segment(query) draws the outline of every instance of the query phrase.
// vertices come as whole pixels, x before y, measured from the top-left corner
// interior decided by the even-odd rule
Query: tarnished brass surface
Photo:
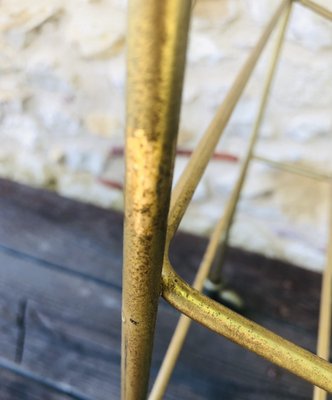
[[[146,398],[157,308],[161,287],[161,273],[165,242],[176,138],[177,134],[186,49],[187,36],[191,6],[190,0],[131,0],[129,6],[127,114],[126,139],[126,173],[124,255],[122,325],[122,398],[126,400],[142,400]]]

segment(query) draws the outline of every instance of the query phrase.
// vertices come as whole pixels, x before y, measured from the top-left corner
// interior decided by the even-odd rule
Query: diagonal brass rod
[[[282,13],[290,1],[284,0],[275,12],[256,45],[234,82],[230,90],[192,155],[175,188],[172,193],[170,211],[168,221],[168,235],[169,239],[173,237],[193,195],[196,188],[203,174],[217,144],[248,81],[253,71],[258,59]]]
[[[181,312],[204,326],[249,350],[265,358],[275,364],[312,383],[329,392],[332,392],[332,365],[325,360],[296,345],[238,314],[205,296],[190,286],[179,277],[166,259],[163,269],[163,280],[162,294],[166,301]]]
[[[162,399],[173,370],[187,334],[191,323],[191,319],[184,315],[181,315],[168,348],[149,397],[149,400],[157,400]],[[196,290],[201,291],[204,283],[208,275],[210,268],[215,257],[216,252],[220,243],[221,234],[224,228],[225,221],[223,217],[221,217],[215,227],[204,255],[197,274],[194,281],[193,286]]]
[[[250,139],[247,153],[241,167],[240,174],[230,198],[227,204],[224,216],[225,222],[224,229],[222,233],[221,241],[214,264],[214,268],[210,270],[209,280],[214,283],[219,283],[221,279],[221,271],[224,261],[228,240],[230,229],[234,216],[241,192],[247,173],[250,162],[252,158],[254,148],[257,141],[261,125],[264,117],[271,88],[283,44],[292,6],[290,3],[287,9],[286,9],[284,18],[281,24],[280,30],[277,38],[276,43],[271,59],[263,89],[262,95],[258,112],[255,120]]]
[[[283,163],[262,157],[254,154],[253,159],[266,164],[272,167],[302,176],[313,179],[319,181],[331,181],[332,177],[327,174],[319,173],[320,172],[315,172],[306,168],[295,165],[284,163]]]
[[[227,205],[225,213],[219,220],[212,234],[207,248],[195,279],[193,287],[201,292],[204,282],[208,275],[218,249],[230,224],[239,193],[241,189],[252,152],[258,133],[261,122],[263,118],[264,110],[270,88],[282,45],[291,9],[291,3],[289,3],[282,21],[280,32],[276,40],[276,45],[271,60],[271,64],[268,70],[266,82],[263,89],[261,104],[251,136],[246,158],[243,164],[238,182]],[[165,391],[191,323],[190,319],[183,314],[180,318],[158,374],[149,397],[150,400],[157,400],[161,399]]]
[[[318,332],[317,355],[327,360],[329,359],[330,353],[331,331],[332,305],[332,186],[330,186],[330,198],[329,221],[329,228],[328,251],[326,265],[322,278],[322,286],[320,308],[319,325]],[[315,386],[314,391],[313,400],[327,400],[327,392]]]
[[[323,17],[328,19],[328,20],[332,21],[332,11],[310,0],[298,0],[299,3],[315,12],[319,15]]]
[[[131,0],[129,4],[127,110],[126,135],[126,183],[125,206],[124,257],[122,317],[122,400],[146,400],[157,310],[161,287],[161,273],[164,254],[171,186],[180,108],[187,39],[191,6],[191,0],[166,0],[162,1],[148,0]]]
[[[246,159],[243,165],[238,182],[232,194],[227,206],[226,211],[219,220],[214,229],[194,282],[193,287],[200,292],[208,275],[218,250],[231,222],[232,215],[244,180],[244,176],[247,169],[254,145],[257,138],[259,129],[263,116],[271,84],[283,42],[292,4],[290,3],[285,11],[285,15],[282,21],[279,34],[276,39],[276,43],[268,70],[266,81],[263,90],[261,103],[251,136]],[[160,400],[163,396],[180,352],[191,324],[191,320],[183,314],[180,318],[173,335],[167,351],[149,397],[149,400]]]

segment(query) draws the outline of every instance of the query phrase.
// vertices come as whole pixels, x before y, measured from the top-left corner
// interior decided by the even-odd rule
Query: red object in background
[[[212,157],[212,159],[217,160],[223,161],[236,162],[238,161],[238,157],[232,154],[223,152],[215,152]],[[113,147],[110,153],[110,156],[117,157],[123,156],[124,154],[124,148],[122,147]],[[193,150],[177,148],[176,153],[179,156],[189,157],[193,154]]]
[[[123,191],[123,184],[119,182],[107,179],[100,178],[98,179],[100,183],[104,184],[104,185],[117,190]]]
[[[212,157],[213,160],[225,161],[230,162],[238,162],[239,158],[233,154],[221,152],[215,152]],[[117,181],[107,179],[99,178],[99,182],[111,188],[122,191],[123,189],[123,184]],[[113,147],[110,153],[110,157],[120,157],[124,156],[124,147]],[[177,149],[176,152],[177,156],[190,157],[194,151],[186,149]]]

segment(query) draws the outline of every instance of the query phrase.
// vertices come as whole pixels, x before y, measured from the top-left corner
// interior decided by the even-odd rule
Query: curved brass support
[[[178,276],[170,264],[169,260],[165,258],[162,277],[162,295],[167,301],[170,304],[184,314],[213,331],[223,336],[262,357],[329,392],[332,392],[332,365],[321,358],[251,321],[216,302],[208,298],[190,286]]]

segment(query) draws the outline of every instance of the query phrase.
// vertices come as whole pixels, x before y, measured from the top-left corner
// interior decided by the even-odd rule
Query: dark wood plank
[[[0,179],[0,244],[4,249],[8,248],[56,265],[110,282],[120,287],[121,283],[122,255],[122,231],[123,217],[119,213],[111,212],[89,205],[66,199],[48,191],[34,190],[26,186]]]
[[[13,360],[17,358],[21,345],[20,366],[44,379],[65,384],[95,400],[117,399],[120,395],[120,327],[122,244],[122,215],[66,199],[45,191],[37,190],[0,180],[0,311],[0,328],[0,356]],[[312,389],[310,385],[194,323],[167,391],[165,399],[310,399]],[[247,315],[254,320],[311,350],[315,348],[320,286],[320,275],[277,261],[233,249],[229,251],[224,271],[225,279],[242,294],[247,304]],[[205,239],[180,233],[172,243],[171,260],[177,271],[188,281],[192,281],[207,243]],[[158,319],[152,370],[152,377],[155,377],[178,317],[177,312],[161,301]],[[37,392],[35,399],[53,399]]]
[[[65,394],[50,388],[49,386],[38,383],[30,379],[16,374],[10,371],[4,369],[0,369],[0,390],[1,400],[72,400],[76,398]]]
[[[45,378],[69,384],[98,400],[108,399],[110,394],[115,398],[119,398],[120,344],[120,292],[99,286],[94,282],[90,283],[75,277],[68,277],[57,271],[51,271],[35,265],[2,255],[0,273],[0,291],[5,292],[7,286],[12,288],[27,300],[27,309],[25,317],[25,342],[21,365]],[[286,392],[290,399],[305,398],[304,393],[311,391],[307,384],[282,371],[271,366],[268,362],[264,361],[195,324],[190,335],[171,384],[167,398],[191,398],[193,390],[197,399],[213,398],[211,393],[220,396],[228,396],[235,391],[235,386],[254,394],[252,398],[260,398],[256,392],[261,391],[263,399],[268,389],[277,398],[284,397]],[[177,319],[177,314],[163,303],[159,313],[153,369],[155,375]],[[274,328],[280,328],[280,321],[264,318],[264,322]],[[291,325],[286,325],[283,331],[290,336],[295,334]],[[304,331],[304,337],[312,344],[314,338]],[[270,374],[277,377],[276,381],[270,378]],[[237,366],[236,359],[241,360]],[[288,388],[292,389],[289,394]]]

